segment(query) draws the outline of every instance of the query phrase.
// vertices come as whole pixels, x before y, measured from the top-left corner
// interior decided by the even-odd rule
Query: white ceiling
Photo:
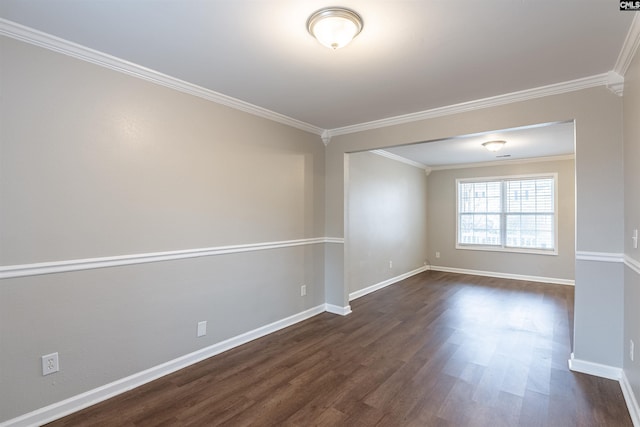
[[[551,123],[534,126],[473,135],[467,135],[441,140],[390,148],[385,150],[390,153],[434,169],[441,169],[453,167],[461,164],[482,163],[510,160],[519,160],[543,157],[565,156],[575,154],[574,122],[566,123]],[[481,143],[493,140],[505,140],[506,143],[499,152],[490,152],[483,147]]]
[[[0,17],[114,56],[323,129],[334,129],[602,74],[613,69],[635,14],[619,11],[617,2],[610,0],[461,0],[340,0],[76,0],[1,0]],[[355,9],[364,19],[364,30],[349,46],[335,51],[323,47],[307,33],[305,24],[308,16],[321,7],[337,5]]]

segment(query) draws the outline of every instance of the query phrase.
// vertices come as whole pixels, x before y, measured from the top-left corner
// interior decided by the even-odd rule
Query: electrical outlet
[[[206,335],[207,325],[207,321],[199,321],[197,325],[197,337],[201,337]]]
[[[632,340],[630,340],[629,352],[630,360],[633,361],[634,361],[634,341]]]
[[[393,263],[391,259],[389,262],[389,268],[392,269],[393,267]]]
[[[51,374],[59,371],[59,362],[58,353],[57,352],[42,356],[42,374],[43,376]]]
[[[634,229],[632,234],[633,248],[636,249],[638,248],[638,229]]]
[[[435,257],[439,259],[440,257],[440,252],[438,251],[435,252]]]
[[[306,294],[306,285],[302,285],[300,290],[300,294],[301,296],[305,296]]]

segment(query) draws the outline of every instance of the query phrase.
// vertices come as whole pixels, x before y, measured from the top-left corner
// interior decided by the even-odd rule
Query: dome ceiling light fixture
[[[338,7],[329,7],[318,10],[311,15],[307,21],[307,26],[308,32],[318,40],[322,45],[335,50],[345,46],[360,33],[363,27],[363,21],[360,15],[354,11],[346,8]]]
[[[506,141],[502,140],[492,140],[494,141],[489,141],[482,143],[482,146],[486,148],[488,151],[492,152],[496,152],[502,149]]]

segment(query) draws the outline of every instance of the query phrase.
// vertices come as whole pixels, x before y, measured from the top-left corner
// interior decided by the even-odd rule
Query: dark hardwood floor
[[[573,307],[573,287],[429,271],[351,302],[353,313],[345,317],[325,313],[192,366],[50,424],[54,426],[96,425],[139,426],[283,425],[308,426],[633,426],[618,382],[569,371],[567,363],[571,350]]]

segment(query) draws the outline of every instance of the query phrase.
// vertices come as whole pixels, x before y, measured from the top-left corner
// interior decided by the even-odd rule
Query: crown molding
[[[430,168],[433,171],[437,171],[455,169],[462,169],[484,167],[502,166],[507,165],[522,164],[544,162],[554,161],[575,160],[575,154],[567,154],[569,155],[564,155],[541,157],[522,159],[518,159],[494,161],[477,163],[457,164],[438,166],[434,166]]]
[[[609,71],[607,74],[607,88],[614,94],[619,96],[623,96],[624,84],[624,77],[615,71]]]
[[[635,12],[633,20],[622,47],[613,70],[615,72],[622,76],[625,75],[637,50],[640,45],[640,14],[636,13]]]
[[[328,130],[327,133],[330,137],[408,123],[433,118],[461,113],[480,109],[492,107],[549,96],[605,85],[609,84],[609,76],[607,72],[598,75],[550,85],[481,99],[423,111],[344,127]]]
[[[86,47],[5,19],[0,18],[0,34],[21,41],[53,51],[100,66],[138,78],[219,104],[317,135],[323,135],[324,129],[312,125],[249,103],[158,72],[142,66]]]
[[[606,86],[615,94],[622,95],[623,77],[640,43],[640,17],[636,13],[613,71],[597,75],[569,81],[437,108],[333,129],[324,129],[290,117],[158,72],[142,66],[19,24],[0,17],[0,34],[24,42],[138,78],[241,111],[311,133],[320,136],[326,147],[334,136],[348,134],[460,113],[590,88],[598,86]]]
[[[326,129],[322,131],[321,136],[322,141],[325,146],[326,147],[329,143],[331,139],[331,137],[329,134],[328,129],[327,131]]]
[[[382,149],[372,150],[368,152],[396,161],[410,165],[424,170],[429,174],[432,168],[428,166],[423,164],[403,157]]]

